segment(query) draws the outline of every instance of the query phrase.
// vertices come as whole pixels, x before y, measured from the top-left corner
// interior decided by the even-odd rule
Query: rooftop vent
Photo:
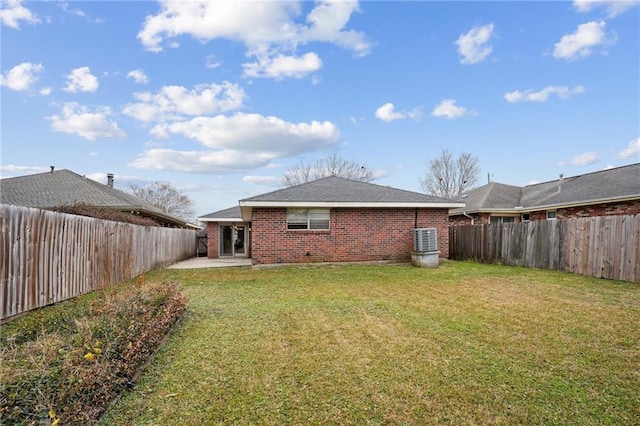
[[[420,252],[429,251],[437,251],[437,232],[436,228],[413,228],[413,233],[414,251]]]

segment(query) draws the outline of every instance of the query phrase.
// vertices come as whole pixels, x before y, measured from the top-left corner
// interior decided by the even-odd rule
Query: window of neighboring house
[[[557,214],[556,210],[550,210],[546,212],[547,221],[548,220],[554,220],[557,218]]]
[[[287,229],[292,230],[329,230],[329,223],[330,213],[329,209],[287,209]]]
[[[511,223],[513,223],[516,219],[512,216],[491,216],[490,219],[490,224]]]
[[[526,222],[530,221],[530,213],[523,213],[522,216],[522,222]]]

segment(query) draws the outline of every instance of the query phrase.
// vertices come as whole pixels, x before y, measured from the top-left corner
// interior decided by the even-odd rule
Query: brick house
[[[326,262],[391,261],[399,262],[410,261],[413,248],[412,228],[435,228],[437,232],[437,244],[442,256],[448,256],[448,211],[452,208],[463,207],[464,204],[419,193],[341,178],[334,176],[240,200],[239,206],[206,215],[198,218],[207,224],[208,242],[208,257],[213,258],[228,256],[250,257],[254,265],[295,263]]]
[[[561,175],[558,180],[520,187],[493,182],[471,190],[459,196],[457,200],[465,203],[465,207],[450,209],[450,221],[455,225],[501,223],[611,215],[631,215],[640,213],[640,163],[565,178]]]

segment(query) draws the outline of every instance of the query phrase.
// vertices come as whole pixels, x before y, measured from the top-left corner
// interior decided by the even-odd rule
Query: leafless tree
[[[375,176],[372,170],[366,166],[355,162],[346,160],[335,153],[325,158],[320,158],[307,163],[300,161],[297,165],[293,166],[286,171],[282,179],[282,183],[287,186],[292,186],[331,176],[335,176],[365,182],[369,182],[373,180]]]
[[[424,177],[420,179],[420,184],[424,192],[428,194],[444,198],[450,199],[473,187],[479,179],[478,158],[466,152],[461,154],[454,160],[451,152],[445,149],[438,158],[429,161],[428,165],[428,169]]]
[[[149,204],[158,208],[165,212],[184,219],[193,219],[195,215],[195,210],[193,201],[168,182],[156,181],[152,181],[143,187],[135,184],[130,185],[130,190],[133,195],[143,200]]]

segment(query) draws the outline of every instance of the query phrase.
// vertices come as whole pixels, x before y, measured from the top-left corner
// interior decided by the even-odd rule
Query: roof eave
[[[422,202],[329,202],[291,201],[270,201],[240,200],[240,206],[243,220],[249,223],[252,219],[252,212],[253,208],[344,208],[441,208],[445,209],[452,208],[463,207],[465,203],[458,203],[452,202],[442,203],[434,202],[432,203]]]
[[[477,208],[473,209],[455,208],[449,211],[449,216],[474,213],[502,213],[506,214],[511,213],[525,213],[544,210],[556,210],[562,208],[567,208],[584,206],[588,205],[609,203],[631,201],[636,201],[640,200],[640,194],[620,197],[612,197],[600,199],[571,202],[529,206],[525,207],[503,208]]]
[[[511,214],[515,214],[523,212],[524,209],[520,208],[497,208],[493,209],[489,208],[485,208],[465,209],[456,208],[449,211],[449,215],[451,216],[475,213],[488,213]]]
[[[618,202],[632,201],[636,201],[640,200],[640,194],[633,195],[620,197],[612,197],[600,199],[590,200],[575,202],[561,203],[533,206],[522,208],[522,210],[527,212],[543,210],[552,210],[556,209],[565,208],[577,207],[596,204],[602,204]]]
[[[182,226],[187,226],[191,224],[181,219],[165,213],[150,210],[142,206],[136,206],[132,205],[130,206],[100,206],[104,208],[122,211],[133,211],[142,213],[148,217],[159,218],[171,223]]]
[[[465,203],[447,202],[351,202],[329,201],[272,201],[242,200],[240,203],[241,208],[267,207],[288,208],[286,207],[307,208],[455,208],[464,207]]]
[[[242,217],[224,218],[225,217],[217,218],[208,218],[201,217],[197,218],[202,222],[227,222],[232,223],[237,222],[241,222],[243,221]]]

